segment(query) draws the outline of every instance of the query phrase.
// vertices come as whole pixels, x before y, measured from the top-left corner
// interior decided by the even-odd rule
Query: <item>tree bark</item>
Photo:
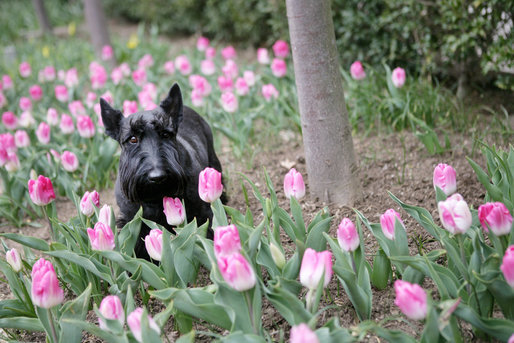
[[[101,0],[83,0],[85,16],[91,40],[98,58],[101,56],[103,46],[107,45],[111,45],[109,33],[105,14],[103,9]],[[112,59],[113,62],[114,64],[114,59]]]
[[[345,104],[342,82],[335,41],[335,35],[331,13],[330,0],[286,0],[286,5],[296,82],[310,192],[327,203],[335,203],[351,207],[360,195],[360,181],[357,175],[358,168],[356,163],[350,126]]]
[[[44,0],[33,0],[33,6],[37,15],[40,26],[41,32],[44,34],[52,34],[52,27],[49,20],[43,1]]]

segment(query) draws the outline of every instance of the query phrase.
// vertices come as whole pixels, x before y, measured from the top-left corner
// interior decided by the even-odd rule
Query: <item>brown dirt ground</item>
[[[434,156],[428,154],[413,133],[400,133],[354,138],[354,145],[360,168],[359,176],[362,187],[362,197],[353,206],[360,211],[372,222],[378,222],[380,214],[391,207],[400,212],[407,228],[411,253],[417,254],[416,240],[424,239],[426,249],[436,248],[438,243],[431,242],[427,233],[400,209],[388,195],[388,190],[406,203],[425,207],[437,218],[432,179],[433,168],[440,162],[451,164],[457,171],[458,189],[470,206],[477,208],[483,200],[485,192],[465,158],[468,155],[484,167],[484,162],[480,153],[474,152],[474,142],[465,135],[452,135],[452,152]],[[290,167],[294,167],[303,174],[308,188],[308,181],[302,143],[299,136],[289,135],[282,135],[283,139],[272,149],[258,153],[255,157],[251,168],[235,159],[229,151],[224,148],[219,155],[228,178],[229,206],[245,212],[246,207],[240,186],[242,179],[239,173],[243,173],[259,186],[263,194],[267,195],[264,182],[264,167],[269,174],[279,198],[279,205],[285,209],[289,210],[289,201],[285,198],[282,188],[283,177]],[[329,317],[338,316],[343,327],[350,327],[359,323],[348,298],[334,277],[328,288],[329,297],[325,297],[322,306],[335,305],[337,306],[322,313],[319,322],[323,322]],[[319,210],[326,206],[333,217],[330,233],[334,237],[339,222],[345,215],[355,220],[355,215],[350,207],[322,203],[308,195],[300,201],[307,224]],[[394,304],[394,289],[389,287],[381,292],[373,288],[373,301],[372,320],[379,321],[390,316],[401,316],[399,310]],[[280,337],[280,331],[289,332],[288,325],[268,302],[263,302],[263,326],[268,329],[274,338]],[[2,227],[1,232],[16,232],[49,240],[48,229],[44,222],[40,222],[40,227],[29,226],[20,228]],[[76,210],[70,200],[61,198],[56,201],[59,218],[65,221],[76,214]],[[415,337],[421,332],[422,326],[418,323],[409,325],[402,321],[388,322],[387,327],[400,329]],[[377,249],[377,243],[369,232],[365,229],[364,234],[366,251],[370,259]],[[101,191],[101,202],[115,206],[115,202],[112,189]],[[250,207],[257,221],[262,214],[260,203],[250,195]],[[178,336],[171,321],[165,326],[166,334],[172,342]],[[45,340],[41,334],[22,334],[22,340],[36,342]],[[10,297],[10,292],[6,283],[0,283],[0,299]],[[162,309],[162,304],[153,300],[150,304],[151,311],[155,313]],[[291,242],[283,240],[285,250],[291,254],[294,247]],[[84,342],[99,342],[97,338],[85,334]],[[465,341],[474,340],[471,330],[465,330]],[[199,336],[197,341],[210,341],[211,337]],[[433,285],[426,279],[424,287],[433,289]],[[96,323],[95,315],[91,313],[87,319]],[[205,326],[198,324],[196,329],[200,331],[207,330]],[[378,341],[374,338],[367,337],[365,341]],[[200,275],[203,279],[208,275]]]

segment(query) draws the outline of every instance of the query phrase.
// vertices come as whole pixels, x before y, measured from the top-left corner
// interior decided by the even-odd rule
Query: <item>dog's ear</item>
[[[181,91],[179,86],[176,82],[171,88],[169,92],[167,97],[161,102],[160,106],[164,111],[171,119],[174,127],[176,131],[179,125],[182,120],[183,116],[183,103]]]
[[[107,136],[108,135],[119,142],[120,129],[120,125],[123,115],[121,111],[112,108],[108,102],[102,98],[100,98],[101,114],[102,120],[104,124]]]

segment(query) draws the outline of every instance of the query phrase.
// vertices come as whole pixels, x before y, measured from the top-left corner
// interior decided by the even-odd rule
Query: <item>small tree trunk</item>
[[[37,15],[40,26],[41,32],[44,34],[52,34],[52,27],[49,20],[43,1],[44,0],[33,0],[33,6]]]
[[[360,195],[360,183],[358,177],[350,126],[345,104],[342,83],[342,78],[339,68],[330,4],[330,0],[286,0],[286,5],[297,89],[310,192],[326,202],[351,206]]]
[[[101,0],[83,0],[85,16],[92,43],[96,52],[97,56],[101,56],[103,46],[107,45],[111,45],[109,33],[106,19],[102,5]],[[112,60],[113,66],[115,63],[114,58]]]

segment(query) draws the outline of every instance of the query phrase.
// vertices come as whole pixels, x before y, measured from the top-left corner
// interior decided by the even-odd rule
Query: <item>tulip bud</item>
[[[207,167],[201,172],[200,172],[198,185],[199,189],[199,195],[202,200],[211,204],[221,196],[223,190],[222,179],[221,173],[216,170],[217,169]]]
[[[397,67],[392,72],[392,81],[394,85],[396,88],[400,88],[404,85],[406,78],[405,70],[403,68]]]
[[[319,340],[315,333],[313,332],[307,324],[303,323],[300,324],[291,328],[290,337],[290,343],[319,343]]]
[[[326,288],[332,276],[332,255],[330,251],[317,252],[311,248],[307,248],[304,253],[300,270],[300,280],[301,284],[309,289],[316,289],[320,281],[324,272],[324,280],[323,287]]]
[[[157,261],[161,261],[162,255],[162,231],[158,229],[154,229],[150,231],[150,232],[145,238],[145,246],[147,251],[151,258]]]
[[[228,256],[236,252],[240,252],[241,248],[239,233],[237,227],[232,224],[228,226],[221,226],[216,228],[214,232],[214,250],[216,257],[223,256]]]
[[[166,217],[167,223],[170,225],[177,226],[183,223],[185,219],[185,214],[181,200],[179,198],[163,197],[163,203],[164,213]]]
[[[458,234],[466,232],[470,227],[472,223],[472,217],[468,206],[460,194],[456,193],[444,200],[438,203],[438,208],[441,221],[444,228],[453,234]]]
[[[279,269],[282,269],[284,266],[286,262],[284,254],[282,252],[278,246],[276,246],[272,241],[270,244],[270,249],[272,257],[273,260]]]
[[[455,169],[451,166],[443,163],[439,163],[435,168],[433,174],[433,182],[434,188],[438,187],[448,196],[454,193],[457,189],[456,182],[456,174]]]
[[[124,325],[125,315],[122,303],[118,296],[113,295],[109,295],[104,298],[101,302],[99,309],[99,311],[105,319],[118,320],[122,326]],[[108,325],[99,317],[99,325],[101,329],[106,330]]]
[[[21,258],[18,252],[15,248],[11,249],[6,252],[6,260],[10,265],[15,272],[19,272],[22,268],[22,263]]]
[[[513,218],[509,211],[503,203],[499,202],[490,202],[483,205],[480,205],[478,209],[478,216],[481,224],[484,230],[487,232],[489,227],[492,230],[494,234],[498,236],[510,234],[512,225]]]
[[[64,291],[60,288],[56,273],[51,262],[47,261],[43,258],[41,258],[33,265],[31,275],[32,281],[31,294],[32,302],[37,306],[47,309],[62,303],[64,300]]]
[[[382,230],[386,238],[393,240],[395,239],[395,223],[397,219],[401,224],[404,229],[405,229],[403,222],[401,219],[400,214],[393,209],[388,209],[385,213],[380,216],[380,222]]]
[[[80,205],[80,209],[81,213],[88,217],[92,216],[95,212],[94,207],[99,207],[100,201],[98,192],[95,190],[91,192],[87,191],[86,191],[81,200]],[[106,224],[109,225],[111,224]]]
[[[143,308],[139,307],[129,314],[127,318],[127,323],[132,333],[138,342],[143,342],[142,333],[141,323],[141,319],[143,312]],[[160,328],[150,315],[148,315],[148,319],[149,327],[159,334],[160,334]]]
[[[344,218],[339,225],[337,232],[337,237],[339,244],[344,251],[348,252],[355,251],[358,247],[360,242],[359,235],[353,222],[348,218]]]
[[[358,80],[364,79],[366,76],[366,74],[363,67],[361,62],[360,61],[356,61],[351,65],[350,69],[350,73],[353,79]]]
[[[284,190],[286,198],[291,198],[293,195],[297,199],[304,197],[305,193],[305,186],[302,175],[293,168],[284,176]]]
[[[28,185],[29,193],[31,199],[36,205],[41,206],[47,205],[51,202],[56,198],[51,180],[45,176],[39,175],[37,180],[32,179],[28,181]]]
[[[514,287],[514,245],[510,245],[507,249],[503,258],[502,264],[500,267],[501,271],[502,271],[506,281],[513,289]]]
[[[417,284],[412,284],[406,281],[400,280],[396,280],[394,285],[396,296],[395,303],[406,316],[414,320],[420,320],[425,318],[427,314],[427,296],[426,291]]]
[[[218,267],[224,279],[229,285],[231,287],[240,292],[248,290],[254,287],[256,282],[256,276],[250,264],[240,252],[235,252],[227,257],[222,255],[217,258]]]
[[[105,204],[106,205],[103,205],[99,212],[98,217],[98,221],[103,223],[108,226],[112,225],[111,224],[111,208],[109,205]]]
[[[114,235],[109,225],[107,225],[101,222],[97,222],[94,226],[94,229],[88,228],[87,231],[91,244],[93,250],[105,251],[108,250],[113,250],[115,246]]]

